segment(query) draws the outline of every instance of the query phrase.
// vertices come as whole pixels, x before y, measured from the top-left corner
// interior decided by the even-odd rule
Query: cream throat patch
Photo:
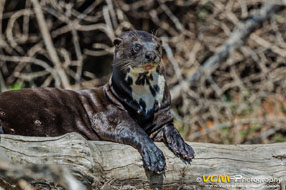
[[[150,112],[154,108],[156,104],[160,107],[162,103],[164,95],[165,85],[165,80],[164,76],[157,72],[155,67],[147,71],[142,67],[129,67],[129,71],[126,76],[125,79],[128,83],[130,86],[132,90],[132,97],[140,106],[144,111],[146,113]]]

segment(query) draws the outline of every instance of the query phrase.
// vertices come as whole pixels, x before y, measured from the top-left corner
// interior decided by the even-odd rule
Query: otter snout
[[[145,62],[150,62],[159,63],[160,61],[159,55],[158,57],[155,52],[151,51],[147,51],[145,54]]]
[[[148,51],[147,53],[146,51],[145,58],[146,58],[148,62],[153,62],[154,61],[156,56],[154,52],[150,51]]]

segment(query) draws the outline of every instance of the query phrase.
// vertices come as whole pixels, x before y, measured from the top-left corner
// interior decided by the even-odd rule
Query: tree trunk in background
[[[158,175],[151,173],[143,169],[141,157],[137,151],[130,146],[108,142],[98,141],[88,141],[77,133],[71,133],[58,137],[29,137],[5,135],[1,135],[0,148],[0,186],[6,189],[32,189],[28,184],[44,189],[43,184],[47,186],[47,184],[57,186],[55,188],[61,189],[60,185],[66,189],[85,189],[82,184],[88,189],[205,189],[209,189],[220,188],[231,189],[248,188],[263,189],[268,185],[276,186],[281,189],[285,189],[286,175],[286,143],[282,143],[259,145],[222,145],[203,143],[189,143],[195,150],[196,156],[191,164],[184,163],[181,159],[177,158],[163,143],[156,143],[159,148],[163,151],[166,158],[167,166],[165,173]],[[210,177],[207,182],[202,181],[205,174],[205,181],[209,175],[228,175],[230,179],[229,183],[224,183],[212,182]],[[263,182],[258,181],[259,177],[265,179]],[[243,183],[238,178],[245,178]],[[219,178],[215,176],[213,179],[215,181]],[[271,178],[272,180],[266,181]]]

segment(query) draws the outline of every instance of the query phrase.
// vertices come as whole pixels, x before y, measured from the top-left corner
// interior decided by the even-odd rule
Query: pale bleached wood
[[[98,141],[88,141],[75,132],[58,137],[28,137],[5,135],[1,135],[0,148],[0,158],[23,164],[27,163],[31,164],[57,165],[64,166],[71,170],[73,175],[77,177],[89,189],[177,189],[214,189],[209,186],[218,183],[210,183],[198,182],[197,179],[202,179],[202,175],[218,174],[231,176],[240,175],[247,177],[281,178],[283,182],[278,184],[280,188],[285,189],[286,171],[286,143],[282,143],[259,145],[221,145],[205,143],[188,143],[195,149],[196,157],[191,164],[185,163],[171,152],[166,147],[163,143],[156,143],[159,148],[163,151],[167,162],[167,168],[164,174],[159,175],[153,174],[143,169],[141,157],[137,151],[130,146],[108,142]],[[241,185],[248,185],[246,189],[263,189],[263,183],[244,183]],[[227,185],[235,185],[232,180]],[[235,189],[234,187],[224,189]]]

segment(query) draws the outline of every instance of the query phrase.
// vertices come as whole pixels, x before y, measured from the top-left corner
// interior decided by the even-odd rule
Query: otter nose
[[[155,57],[155,53],[151,51],[147,51],[149,52],[146,52],[145,57],[148,61],[154,61]]]

